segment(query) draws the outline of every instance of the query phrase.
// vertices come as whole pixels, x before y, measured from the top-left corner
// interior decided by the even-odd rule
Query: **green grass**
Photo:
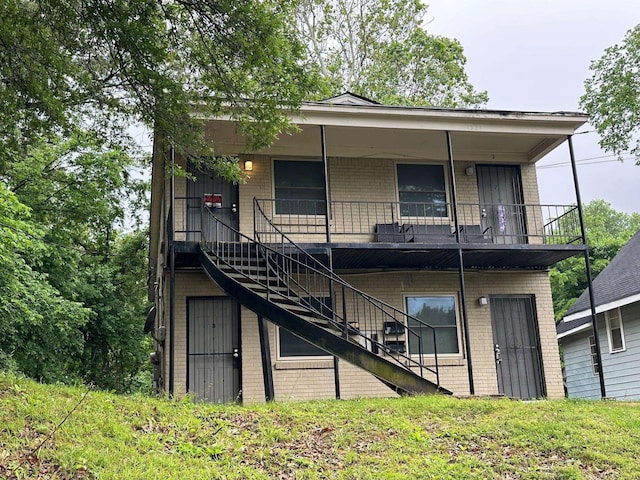
[[[492,478],[545,479],[640,478],[640,405],[636,403],[569,401],[520,402],[501,399],[457,399],[443,396],[345,401],[323,401],[241,406],[219,406],[90,392],[83,400],[85,389],[42,385],[0,373],[0,478],[196,479],[363,479]],[[77,406],[75,410],[56,431],[56,426]]]

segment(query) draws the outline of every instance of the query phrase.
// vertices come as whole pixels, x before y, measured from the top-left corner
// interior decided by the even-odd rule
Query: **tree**
[[[590,258],[592,273],[595,278],[609,263],[618,252],[640,228],[640,213],[629,214],[614,210],[611,205],[603,200],[594,200],[584,206],[584,215],[587,240],[590,247]],[[587,287],[583,256],[569,258],[559,263],[551,269],[550,274],[556,320],[560,320],[567,310]]]
[[[640,24],[627,32],[622,43],[607,48],[601,58],[592,62],[590,68],[594,75],[585,82],[586,93],[581,97],[581,106],[589,114],[591,122],[601,136],[600,144],[602,148],[622,158],[623,153],[630,152],[636,157],[636,164],[640,165]]]
[[[275,0],[85,0],[4,0],[0,5],[0,176],[8,161],[23,156],[30,143],[53,134],[69,136],[78,128],[99,132],[109,143],[126,138],[126,127],[137,121],[142,122],[172,143],[178,151],[187,154],[211,153],[200,126],[202,118],[209,115],[229,114],[240,121],[256,146],[267,144],[287,123],[279,107],[296,107],[315,86],[312,76],[307,75],[299,61],[302,49],[284,21],[290,13],[288,3]]]
[[[464,68],[466,61],[461,44],[456,40],[429,34],[424,30],[423,21],[426,9],[420,0],[298,0],[295,26],[305,44],[308,64],[323,76],[325,96],[350,91],[386,104],[449,107],[480,106],[488,101],[487,92],[477,92],[470,84]]]
[[[100,138],[92,134],[75,134],[71,138],[59,139],[56,143],[36,142],[29,148],[26,157],[8,165],[0,183],[3,195],[0,210],[0,225],[9,230],[0,232],[0,367],[11,367],[33,377],[48,381],[85,381],[106,389],[124,392],[141,387],[140,376],[149,373],[148,355],[151,341],[142,331],[147,305],[145,284],[147,271],[146,231],[139,228],[124,233],[123,224],[127,210],[147,200],[146,183],[132,177],[129,170],[138,162],[121,149],[104,147]]]

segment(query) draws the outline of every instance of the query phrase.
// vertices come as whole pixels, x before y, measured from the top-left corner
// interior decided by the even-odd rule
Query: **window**
[[[397,170],[398,190],[401,215],[406,216],[433,217],[447,217],[447,211],[444,165],[408,164],[397,164]]]
[[[406,308],[408,315],[434,327],[438,354],[459,354],[460,350],[455,302],[455,296],[412,296],[406,298]],[[412,355],[420,353],[420,338],[422,343],[423,354],[434,354],[433,330],[414,320],[409,319],[409,330],[418,336],[408,333],[409,351]]]
[[[625,344],[624,335],[621,312],[619,307],[606,312],[605,313],[607,332],[609,344],[609,349],[610,353],[620,352],[625,350]]]
[[[279,336],[279,341],[280,357],[327,357],[329,354],[310,343],[296,336],[283,328],[278,328]]]
[[[325,215],[326,211],[324,184],[324,172],[323,163],[316,161],[284,160],[274,160],[275,210],[276,214],[317,215]]]
[[[599,369],[597,357],[597,348],[595,342],[595,337],[593,336],[589,336],[588,341],[589,339],[589,343],[591,355],[591,360],[593,372],[594,375],[598,375],[599,371]]]
[[[304,340],[291,333],[283,328],[278,328],[279,358],[290,357],[326,357],[330,356],[327,352]],[[302,298],[302,302],[310,304],[313,309],[318,310],[328,317],[331,317],[333,313],[331,309],[331,301],[330,297],[325,297],[317,298],[312,297],[308,298]]]

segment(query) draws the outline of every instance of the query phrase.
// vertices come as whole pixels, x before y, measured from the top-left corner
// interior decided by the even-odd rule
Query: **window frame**
[[[323,197],[322,201],[325,206],[325,213],[321,214],[293,213],[285,213],[277,211],[278,198],[276,196],[276,168],[275,166],[276,162],[305,162],[318,163],[322,165],[322,159],[315,157],[271,157],[271,187],[273,202],[273,215],[277,217],[295,217],[318,218],[325,218],[328,209],[326,203],[326,195],[324,191],[325,186],[322,187]]]
[[[281,327],[276,326],[276,344],[277,352],[276,357],[277,361],[312,361],[333,359],[332,355],[323,351],[323,355],[301,355],[297,356],[293,355],[282,355],[281,344],[281,337],[280,335]],[[329,305],[332,303],[330,297],[322,297],[322,301],[323,305],[320,307],[323,309],[325,308],[330,309]],[[289,334],[296,338],[301,342],[305,342],[313,346],[317,349],[322,351],[319,347],[315,347],[312,343],[298,337],[284,329]]]
[[[277,353],[276,357],[277,361],[291,362],[300,361],[310,361],[325,360],[329,360],[333,358],[330,354],[326,353],[326,351],[324,355],[304,355],[298,356],[286,355],[282,355],[281,346],[281,338],[280,334],[281,328],[280,326],[276,326],[276,343]],[[301,341],[308,343],[311,345],[314,345],[296,336],[292,333],[288,332],[288,333],[296,338]],[[322,350],[317,347],[319,350]]]
[[[450,221],[452,213],[449,206],[450,202],[449,173],[449,168],[447,164],[442,162],[425,160],[423,161],[405,161],[399,160],[394,162],[394,175],[395,185],[394,183],[395,192],[398,208],[398,214],[399,218],[406,219],[416,218],[433,219],[441,220],[446,219]],[[440,216],[403,215],[401,205],[403,203],[400,199],[400,190],[398,170],[398,165],[410,165],[433,166],[437,166],[442,167],[444,180],[444,191],[446,215]]]
[[[588,345],[589,343],[591,362],[593,375],[598,377],[599,373],[599,365],[597,359],[597,351],[595,350],[597,347],[595,341],[595,335],[589,335],[588,338]]]
[[[620,307],[615,308],[610,310],[605,311],[605,319],[609,349],[610,354],[617,353],[626,351],[626,344],[625,340],[623,323],[623,319]],[[621,348],[614,349],[612,339],[612,331],[611,324],[612,318],[611,312],[615,312],[613,311],[617,312],[617,319],[619,323],[619,327],[622,344]]]
[[[403,305],[405,313],[409,315],[407,300],[410,298],[441,297],[453,298],[454,304],[455,320],[456,340],[458,352],[454,353],[446,353],[438,352],[438,358],[463,358],[463,352],[462,335],[461,322],[458,293],[429,293],[421,292],[419,293],[407,293],[403,295]],[[409,357],[417,357],[421,354],[411,352],[409,338],[409,334],[407,331],[406,336],[406,346]],[[435,354],[424,353],[423,356],[433,358]],[[407,329],[412,328],[407,324]]]

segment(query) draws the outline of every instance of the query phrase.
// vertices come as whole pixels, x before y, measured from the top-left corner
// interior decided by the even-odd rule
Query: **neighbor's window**
[[[435,327],[435,338],[438,354],[459,354],[460,350],[455,300],[455,296],[412,296],[406,298],[406,308],[408,315],[429,325]],[[422,323],[410,318],[409,323],[409,330],[417,335],[408,333],[409,349],[410,354],[419,354],[421,341],[423,354],[434,354],[434,343],[433,330]]]
[[[625,350],[625,344],[624,335],[621,312],[619,307],[605,312],[605,315],[610,353],[620,352]]]
[[[324,182],[324,170],[322,162],[316,161],[286,160],[274,160],[275,214],[322,215],[326,213]]]
[[[599,371],[597,356],[597,353],[595,341],[595,337],[593,336],[589,336],[589,343],[591,355],[591,360],[593,372],[594,375],[598,375]]]
[[[326,357],[330,355],[323,350],[291,333],[283,328],[278,328],[279,358],[292,357]],[[323,313],[327,317],[331,318],[332,312],[330,307],[331,303],[330,297],[324,297],[320,298],[303,298],[301,302],[309,302],[312,308]]]
[[[443,165],[409,164],[397,164],[397,170],[398,190],[401,215],[406,216],[435,217],[447,217],[445,173]]]

